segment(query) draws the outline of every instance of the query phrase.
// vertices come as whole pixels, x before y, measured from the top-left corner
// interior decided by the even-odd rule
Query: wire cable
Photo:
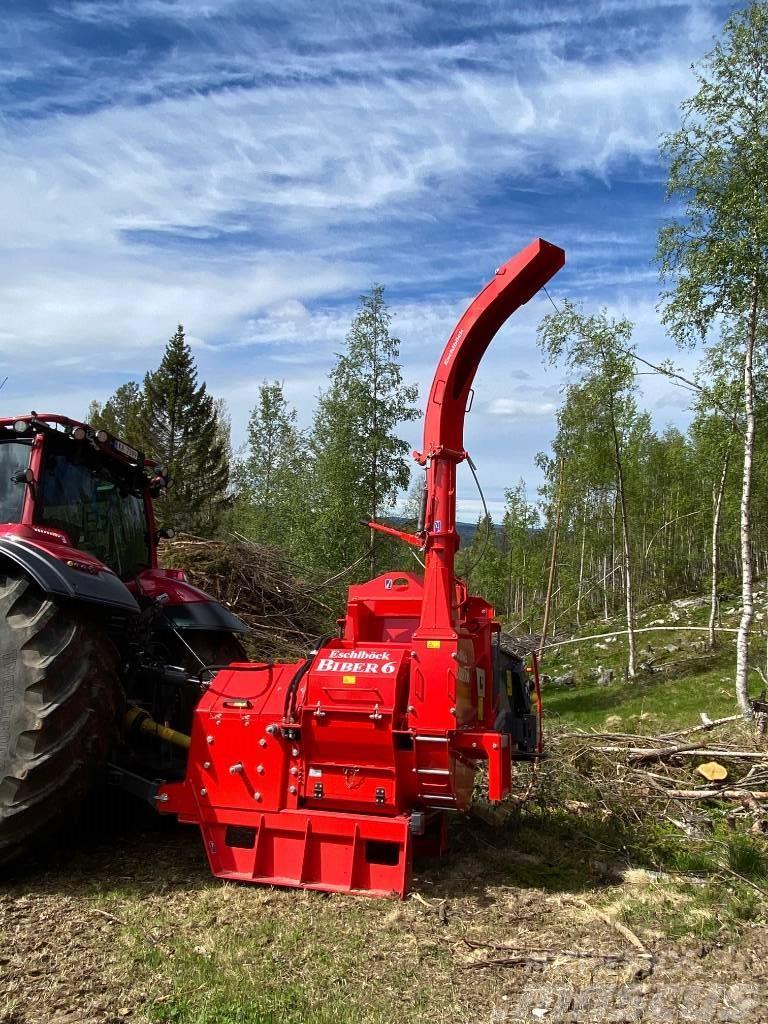
[[[467,453],[467,462],[478,490],[482,505],[484,516],[483,520],[485,527],[485,534],[482,547],[478,556],[468,569],[466,573],[468,582],[472,573],[483,560],[487,552],[492,526],[485,497],[476,471],[476,466],[471,456]]]

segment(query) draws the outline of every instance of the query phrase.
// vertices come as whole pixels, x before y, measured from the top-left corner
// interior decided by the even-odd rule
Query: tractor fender
[[[108,568],[75,552],[73,559],[63,560],[42,546],[13,535],[0,536],[0,557],[5,557],[24,570],[44,592],[53,596],[92,603],[138,615],[139,607],[135,599],[122,581]],[[73,561],[73,566],[66,561]]]
[[[210,600],[202,602],[198,601],[187,604],[166,605],[164,613],[177,629],[188,630],[201,630],[243,634],[249,631],[246,624],[217,601]]]
[[[189,582],[181,571],[155,568],[143,571],[137,578],[141,594],[146,597],[164,600],[164,616],[178,629],[211,631],[243,634],[249,631],[245,623],[209,594]]]

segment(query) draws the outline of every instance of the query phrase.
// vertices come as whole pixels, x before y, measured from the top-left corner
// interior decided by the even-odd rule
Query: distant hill
[[[461,522],[457,522],[456,526],[460,539],[462,548],[470,545],[475,535],[477,528],[477,523]],[[408,520],[403,517],[392,516],[387,518],[387,522],[399,529],[406,530],[413,529],[413,520]],[[495,524],[495,531],[500,531],[501,527]]]

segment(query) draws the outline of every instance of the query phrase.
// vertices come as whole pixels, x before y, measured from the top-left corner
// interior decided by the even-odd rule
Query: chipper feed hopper
[[[213,874],[226,879],[356,893],[403,896],[409,888],[414,850],[438,854],[445,845],[447,812],[469,807],[478,770],[485,765],[489,799],[500,802],[510,793],[513,761],[534,756],[539,747],[539,725],[522,665],[502,652],[493,608],[455,576],[457,465],[469,457],[462,442],[465,413],[477,367],[492,338],[510,315],[539,291],[564,264],[563,250],[539,238],[499,269],[461,317],[440,358],[426,407],[423,448],[413,456],[426,473],[422,516],[415,536],[373,522],[369,526],[397,536],[423,553],[425,573],[391,572],[351,588],[339,635],[321,638],[306,660],[288,664],[235,663],[217,673],[196,706],[185,779],[161,786],[154,797],[158,809],[200,828]]]

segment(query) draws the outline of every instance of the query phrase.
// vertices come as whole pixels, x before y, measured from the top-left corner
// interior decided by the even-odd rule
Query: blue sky
[[[653,361],[672,355],[683,364],[657,322],[658,282],[652,259],[658,226],[669,213],[657,150],[658,134],[676,127],[679,102],[694,90],[690,64],[708,50],[733,5],[655,0],[568,2],[249,0],[5,0],[0,48],[0,376],[10,377],[1,394],[8,414],[35,408],[83,416],[91,398],[105,399],[117,385],[155,365],[178,320],[184,323],[210,391],[228,401],[237,443],[261,380],[280,377],[305,424],[362,292],[375,282],[386,285],[407,378],[417,381],[425,398],[439,351],[465,305],[499,265],[538,234],[566,248],[568,263],[550,290],[634,319],[642,353]],[[503,328],[481,368],[466,435],[493,511],[501,509],[504,488],[524,477],[535,496],[534,456],[552,437],[561,380],[540,362],[534,328],[549,306],[542,294]],[[658,425],[686,422],[687,395],[666,382],[643,377],[646,401]],[[472,519],[479,508],[468,473],[460,485],[460,515]],[[418,445],[419,424],[407,428],[408,439]]]

